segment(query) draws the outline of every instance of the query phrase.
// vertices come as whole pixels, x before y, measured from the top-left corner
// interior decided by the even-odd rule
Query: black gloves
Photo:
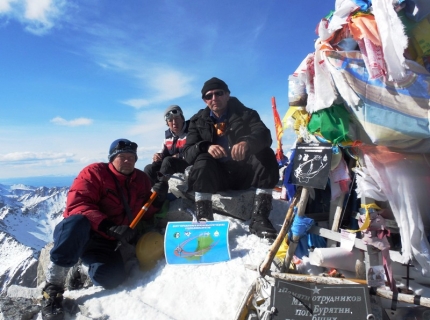
[[[135,238],[137,234],[135,230],[131,229],[129,226],[125,225],[121,225],[119,226],[113,226],[109,228],[106,232],[106,234],[112,237],[113,237],[123,243],[129,243]]]
[[[156,207],[161,207],[164,202],[166,199],[169,187],[167,182],[163,181],[161,181],[156,183],[155,183],[152,189],[153,191],[157,192],[157,198],[154,200],[153,205]]]
[[[158,196],[159,199],[164,201],[167,195],[169,186],[167,182],[158,182],[156,183],[155,183],[152,189],[153,191],[157,192]]]

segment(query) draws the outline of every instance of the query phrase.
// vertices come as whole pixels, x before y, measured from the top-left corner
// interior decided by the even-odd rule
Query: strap
[[[420,303],[421,295],[415,295],[414,298],[414,302],[412,302],[416,305],[420,305]]]
[[[177,142],[179,138],[180,137],[176,135],[175,134],[172,142],[172,146],[170,151],[170,155],[173,156],[176,152],[177,147],[176,149]]]
[[[116,185],[117,191],[120,194],[121,198],[124,208],[127,217],[130,223],[133,221],[133,217],[131,213],[131,210],[127,202],[120,186],[119,182],[115,176],[115,174],[109,169],[109,165],[107,164],[106,163],[108,172],[111,174]]]

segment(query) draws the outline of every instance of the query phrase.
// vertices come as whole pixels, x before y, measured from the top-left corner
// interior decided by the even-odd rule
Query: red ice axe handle
[[[131,223],[129,227],[132,229],[134,229],[144,215],[147,211],[151,205],[158,195],[156,191],[153,191],[148,201],[144,205],[138,213]]]

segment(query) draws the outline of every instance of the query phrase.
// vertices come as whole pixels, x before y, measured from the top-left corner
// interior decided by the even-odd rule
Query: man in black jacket
[[[144,172],[148,174],[152,181],[152,185],[158,182],[157,173],[158,171],[164,175],[170,175],[179,172],[183,174],[188,164],[184,159],[183,150],[185,145],[188,129],[189,121],[186,122],[181,108],[177,105],[171,105],[164,111],[164,119],[169,128],[165,132],[165,136],[161,150],[153,155],[153,163],[149,164],[144,168]]]
[[[201,91],[203,100],[208,107],[201,110],[190,119],[190,124],[184,151],[185,159],[188,163],[193,165],[188,180],[189,188],[195,191],[197,220],[213,220],[212,203],[211,198],[212,194],[226,189],[243,190],[253,187],[257,189],[253,209],[251,216],[250,232],[259,236],[271,238],[276,237],[276,231],[268,218],[272,207],[272,190],[279,179],[278,164],[274,152],[270,147],[272,143],[270,130],[264,125],[256,111],[246,107],[236,97],[230,97],[230,92],[226,82],[214,77],[205,82]]]

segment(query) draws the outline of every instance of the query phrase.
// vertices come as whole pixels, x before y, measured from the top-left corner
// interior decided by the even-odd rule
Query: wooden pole
[[[288,210],[283,224],[279,233],[277,237],[273,243],[268,253],[259,268],[261,276],[264,276],[269,269],[272,262],[290,227],[292,222],[294,210],[295,205],[297,204],[298,200],[301,196],[302,188],[298,188],[296,193],[292,200]]]
[[[301,236],[293,235],[292,239],[290,239],[289,244],[288,250],[285,257],[284,262],[285,271],[288,272],[290,264],[296,249]],[[309,196],[309,189],[307,188],[303,188],[299,203],[298,202],[298,207],[297,216],[303,217],[305,212],[306,207]]]
[[[242,320],[246,318],[248,312],[248,307],[251,303],[253,295],[256,293],[256,284],[257,280],[254,280],[254,281],[248,289],[239,307],[236,315],[234,319],[237,320]]]
[[[337,232],[339,228],[340,220],[343,209],[343,206],[345,197],[345,193],[342,193],[339,197],[336,210],[335,212],[333,221],[332,225],[331,230]]]
[[[345,193],[343,193],[339,196],[336,209],[334,215],[332,223],[331,230],[337,232],[339,229],[339,227],[341,216],[343,209],[343,205],[345,197]],[[332,240],[329,239],[327,242],[327,247],[336,247],[336,242]]]
[[[366,280],[360,279],[348,279],[342,278],[328,277],[308,275],[299,274],[283,273],[276,272],[269,270],[266,275],[276,278],[288,281],[293,281],[304,282],[324,284],[350,284],[352,283],[367,284]],[[257,267],[254,265],[245,264],[245,268],[255,271],[257,271]]]

